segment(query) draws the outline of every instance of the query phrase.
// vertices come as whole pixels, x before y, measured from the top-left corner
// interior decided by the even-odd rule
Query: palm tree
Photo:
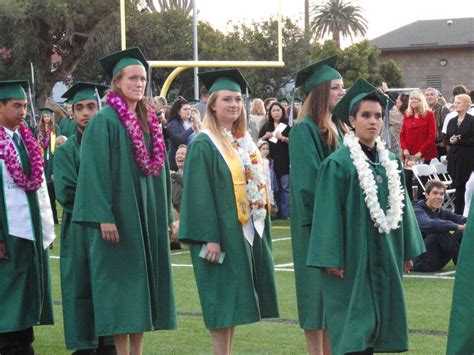
[[[338,48],[340,48],[341,37],[350,37],[352,42],[354,36],[365,36],[367,29],[367,21],[362,15],[362,8],[353,4],[349,1],[345,2],[342,0],[328,0],[322,4],[316,4],[311,8],[312,21],[311,28],[317,40],[325,35],[331,33],[334,41],[335,41]]]

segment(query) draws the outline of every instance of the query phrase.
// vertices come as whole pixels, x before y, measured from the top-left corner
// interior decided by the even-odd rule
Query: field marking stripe
[[[288,230],[291,228],[288,226],[272,226],[272,229],[279,230]]]
[[[450,280],[454,280],[454,276],[445,276],[436,274],[434,275],[408,274],[410,275],[403,275],[404,278],[412,278],[429,279]],[[294,263],[289,263],[287,264],[283,264],[275,265],[275,271],[294,272],[294,268],[288,268],[285,266],[292,266],[293,264]],[[190,264],[172,264],[173,267],[191,267],[194,265]],[[50,256],[50,259],[54,259],[57,260],[61,258],[58,256]]]
[[[191,253],[188,251],[182,251],[180,252],[171,252],[171,255],[179,255]]]
[[[457,272],[454,270],[451,271],[439,273],[434,274],[437,276],[445,276],[454,274]]]
[[[275,242],[288,240],[292,239],[289,237],[283,237],[285,238],[280,238],[272,239],[272,242]]]
[[[289,267],[295,265],[292,263],[288,263],[284,264],[280,264],[273,266],[276,268],[284,268]]]

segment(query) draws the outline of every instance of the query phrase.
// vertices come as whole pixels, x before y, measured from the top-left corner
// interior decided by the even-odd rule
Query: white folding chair
[[[440,163],[439,159],[436,157],[434,158],[432,158],[429,165],[433,166],[438,163]]]
[[[449,188],[452,184],[452,179],[450,175],[447,170],[447,165],[441,162],[434,165],[438,178],[442,183],[446,185],[446,193],[445,200],[443,204],[443,208],[449,208],[454,211],[455,206],[454,204],[456,188]]]
[[[426,164],[418,164],[412,166],[412,170],[414,175],[418,182],[422,187],[423,191],[425,191],[425,186],[426,180],[424,183],[421,178],[426,176],[427,180],[439,180],[437,177],[435,168],[433,166]]]

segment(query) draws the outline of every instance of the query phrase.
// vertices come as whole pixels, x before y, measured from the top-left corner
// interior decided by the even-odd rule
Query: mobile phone
[[[207,250],[207,244],[203,244],[200,251],[199,256],[200,257],[207,260],[206,256]],[[225,256],[225,252],[221,252],[220,255],[218,262],[220,264],[222,264],[224,260]]]

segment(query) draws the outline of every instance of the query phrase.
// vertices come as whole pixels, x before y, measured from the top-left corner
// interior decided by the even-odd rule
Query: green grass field
[[[275,221],[273,225],[273,249],[281,319],[274,321],[265,321],[249,325],[239,326],[236,331],[234,346],[234,354],[304,354],[306,350],[303,334],[297,323],[296,299],[292,263],[289,222]],[[448,275],[409,275],[404,281],[408,310],[410,334],[410,354],[444,354],[447,340],[447,332],[453,285],[453,267],[450,263],[444,271]],[[178,315],[178,329],[174,331],[160,331],[145,334],[144,354],[212,354],[210,338],[204,326],[189,253],[184,247],[181,251],[174,251],[172,255],[174,284]],[[56,324],[52,326],[35,327],[36,340],[35,349],[39,355],[53,355],[68,354],[64,344],[59,271],[59,239],[57,239],[50,260],[52,274]]]

